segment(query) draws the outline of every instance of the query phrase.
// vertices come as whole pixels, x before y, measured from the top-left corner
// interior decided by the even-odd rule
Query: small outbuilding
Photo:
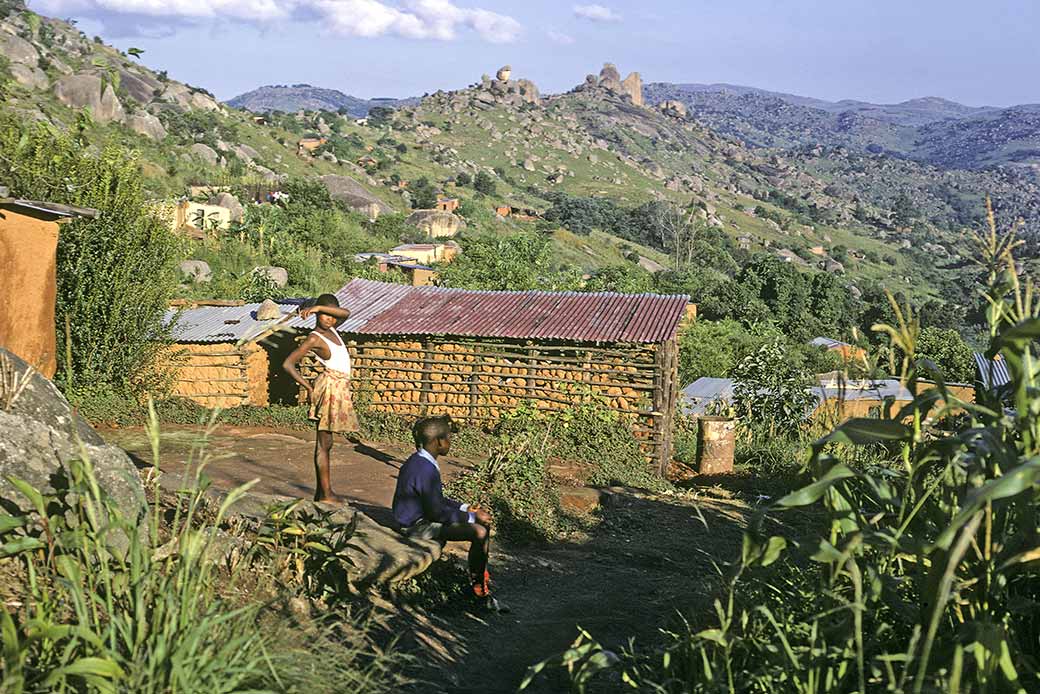
[[[518,291],[477,291],[436,287],[413,287],[356,279],[336,293],[341,305],[352,312],[340,329],[348,338],[358,399],[372,409],[412,417],[431,414],[450,414],[453,418],[479,424],[491,424],[526,401],[548,411],[563,409],[597,396],[628,420],[650,456],[664,470],[671,455],[673,414],[677,398],[677,329],[685,315],[688,297],[675,295]],[[310,329],[314,321],[291,318],[288,324],[302,331]]]
[[[56,347],[55,306],[57,295],[57,249],[60,224],[78,218],[95,218],[99,213],[95,210],[46,202],[9,198],[7,188],[0,187],[0,297],[4,303],[0,314],[0,346],[16,354],[50,379],[57,369]]]

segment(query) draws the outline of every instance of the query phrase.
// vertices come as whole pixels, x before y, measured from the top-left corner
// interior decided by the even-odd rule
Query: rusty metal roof
[[[356,279],[336,293],[342,306],[351,311],[351,317],[340,326],[340,331],[368,334],[454,335],[458,336],[551,339],[585,342],[660,342],[671,338],[685,314],[688,298],[681,295],[672,295],[521,291],[479,291],[434,287],[413,287]],[[312,327],[313,320],[296,319],[288,323],[295,327]]]

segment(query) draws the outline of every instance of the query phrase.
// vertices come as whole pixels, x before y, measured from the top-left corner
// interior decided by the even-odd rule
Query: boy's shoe
[[[485,570],[482,575],[471,575],[471,583],[474,595],[479,598],[485,598],[490,596],[489,578],[489,574],[487,570]]]

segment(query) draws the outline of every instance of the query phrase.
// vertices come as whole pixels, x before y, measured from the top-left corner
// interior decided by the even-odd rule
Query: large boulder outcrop
[[[139,518],[146,507],[145,495],[139,475],[132,461],[122,449],[107,444],[89,424],[75,412],[53,383],[38,373],[33,374],[11,403],[6,402],[12,395],[0,384],[0,502],[7,507],[14,506],[28,511],[27,502],[8,481],[8,477],[20,478],[46,494],[60,491],[68,479],[67,463],[86,457],[91,461],[98,484],[114,501],[116,506],[131,520]],[[0,362],[21,380],[31,368],[20,358],[0,347]]]
[[[122,89],[135,101],[141,104],[149,104],[157,97],[157,92],[161,94],[162,84],[156,79],[148,75],[126,70],[120,70],[120,84]]]
[[[622,82],[622,87],[623,93],[628,95],[635,106],[644,106],[643,90],[641,78],[639,72],[631,72]]]
[[[510,79],[512,69],[510,65],[506,65],[499,69],[496,74],[496,79],[501,81],[506,82]]]
[[[598,87],[620,96],[627,96],[635,106],[643,106],[644,102],[641,75],[637,72],[632,72],[623,81],[616,66],[612,63],[605,63],[600,72],[598,79],[593,75],[587,76],[585,83],[576,89],[580,91]]]
[[[86,73],[78,73],[61,78],[57,81],[54,88],[55,95],[64,105],[77,109],[89,108],[93,119],[100,123],[115,121],[121,122],[125,120],[125,112],[111,85],[106,85],[98,75]]]
[[[263,277],[270,281],[277,287],[284,287],[288,284],[289,278],[287,270],[283,267],[271,266],[258,266],[253,269],[253,276]]]
[[[208,204],[223,207],[231,212],[231,221],[236,222],[242,221],[244,214],[244,209],[242,205],[236,197],[230,193],[226,192],[221,192],[209,198]]]
[[[212,272],[208,263],[202,260],[190,259],[179,262],[178,269],[180,273],[193,283],[209,283],[212,278]]]
[[[20,37],[4,32],[0,32],[0,54],[12,63],[22,64],[35,67],[39,59],[39,55],[36,49],[31,43]]]
[[[167,136],[167,132],[160,119],[151,113],[143,112],[137,112],[127,118],[127,126],[133,131],[155,140],[159,141],[163,140]]]
[[[406,222],[414,226],[428,236],[436,238],[449,238],[455,236],[463,224],[463,220],[450,212],[439,210],[416,210],[406,218]]]
[[[219,156],[215,150],[209,146],[203,143],[195,143],[189,147],[189,154],[211,165],[216,166],[220,160]]]
[[[46,90],[50,84],[46,74],[39,68],[20,63],[12,63],[10,66],[10,72],[15,81],[21,85],[36,90]]]
[[[329,174],[323,176],[319,179],[329,192],[333,200],[343,203],[350,208],[371,216],[371,212],[375,210],[377,215],[381,213],[393,213],[393,209],[353,179],[347,176]]]

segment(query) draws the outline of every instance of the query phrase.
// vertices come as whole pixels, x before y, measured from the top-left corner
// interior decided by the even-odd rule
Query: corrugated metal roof
[[[815,398],[817,406],[822,402],[832,399],[840,399],[844,401],[867,400],[882,402],[887,398],[892,398],[897,401],[909,401],[913,399],[911,393],[896,379],[884,379],[870,382],[848,382],[843,389],[831,383],[812,386],[809,390]],[[733,399],[736,380],[725,378],[701,377],[680,391],[679,403],[681,410],[688,415],[703,415],[713,402],[731,403]]]
[[[256,312],[261,304],[255,303],[229,307],[203,306],[181,311],[173,310],[167,311],[164,317],[166,324],[177,319],[172,328],[172,335],[175,342],[197,342],[210,343],[248,341],[277,324],[295,311],[298,301],[279,303],[282,314],[281,318],[264,321],[256,320]]]
[[[434,287],[406,287],[356,278],[337,294],[343,306],[351,310],[351,318],[340,329],[367,334],[436,334],[466,336],[570,340],[589,342],[659,342],[671,338],[685,313],[688,297],[679,295],[669,295],[523,291],[479,291]]]
[[[96,218],[99,214],[98,210],[48,202],[6,198],[6,189],[1,189],[5,191],[0,196],[0,205],[6,205],[28,209],[64,218],[80,217],[89,218]]]
[[[810,340],[809,344],[815,346],[830,349],[843,346],[851,346],[847,343],[830,338],[820,336],[822,337],[816,337]]]
[[[335,293],[342,307],[347,308],[352,315],[337,328],[343,332],[360,332],[360,328],[375,316],[391,307],[407,295],[413,287],[404,285],[355,279]],[[304,319],[297,316],[288,321],[289,326],[302,329],[313,329],[316,320],[312,317]]]
[[[1009,383],[1011,379],[1006,363],[1003,359],[999,358],[993,360],[987,359],[984,354],[975,352],[973,355],[975,360],[978,380],[984,388],[989,389],[995,388]]]

